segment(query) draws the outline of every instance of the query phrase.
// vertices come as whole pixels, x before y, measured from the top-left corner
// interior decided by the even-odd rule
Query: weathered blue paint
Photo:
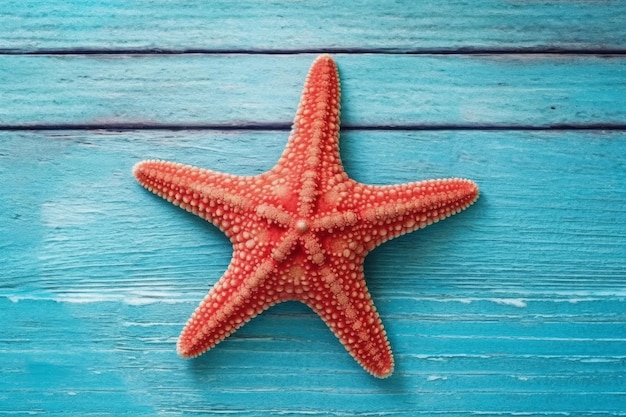
[[[68,0],[61,3],[32,0],[3,0],[0,12],[0,50],[19,51],[35,51],[43,49],[69,50],[79,48],[90,48],[98,50],[125,49],[185,50],[189,49],[226,50],[292,50],[340,48],[351,49],[381,49],[400,52],[428,49],[503,49],[511,48],[547,50],[557,47],[583,50],[624,49],[624,30],[623,17],[626,13],[626,4],[622,1],[518,1],[484,0],[474,2],[465,0],[433,1],[379,1],[375,0],[337,1],[324,0],[273,2],[213,0],[209,1],[152,1],[130,2],[119,0]]]
[[[86,124],[99,125],[127,123],[154,125],[164,124],[187,125],[215,124],[232,126],[255,123],[292,123],[306,73],[316,54],[295,56],[254,55],[250,56],[212,55],[130,57],[74,56],[0,56],[0,77],[3,98],[12,105],[0,107],[0,125]],[[461,125],[480,126],[534,126],[608,124],[626,124],[623,81],[626,77],[626,60],[618,57],[578,56],[557,57],[553,55],[537,56],[434,56],[340,55],[336,56],[339,67],[343,92],[342,121],[344,125],[421,126]]]
[[[246,415],[371,412],[401,415],[463,415],[469,413],[585,414],[597,411],[616,416],[622,411],[625,328],[624,281],[625,172],[626,142],[622,132],[350,132],[343,135],[342,154],[348,172],[360,181],[383,184],[450,175],[474,178],[482,187],[482,200],[462,215],[383,245],[368,257],[365,273],[396,353],[397,370],[392,378],[379,382],[361,371],[313,312],[296,303],[280,305],[258,317],[221,345],[197,360],[185,361],[175,355],[174,342],[187,316],[226,267],[231,252],[227,240],[214,227],[145,193],[129,176],[130,168],[138,159],[160,157],[246,175],[265,171],[277,158],[286,140],[285,132],[182,132],[126,132],[0,133],[0,152],[4,190],[0,201],[3,271],[0,305],[6,323],[0,343],[4,377],[0,383],[0,411],[113,415],[126,411],[144,415],[236,412]]]

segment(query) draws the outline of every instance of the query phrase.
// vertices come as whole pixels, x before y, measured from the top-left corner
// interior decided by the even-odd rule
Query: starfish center
[[[300,219],[296,221],[295,226],[296,231],[300,234],[303,234],[309,230],[309,225],[307,221],[303,219]]]

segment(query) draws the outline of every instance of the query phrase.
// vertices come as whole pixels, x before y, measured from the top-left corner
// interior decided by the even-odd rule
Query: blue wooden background
[[[72,0],[63,2],[0,0],[0,370],[0,415],[111,416],[280,415],[284,416],[367,415],[410,416],[625,416],[626,410],[626,7],[625,1],[429,1],[281,2]],[[366,277],[396,353],[396,373],[380,381],[363,372],[312,311],[296,302],[271,308],[207,354],[190,362],[177,357],[174,343],[185,321],[228,264],[232,250],[219,230],[145,192],[133,180],[130,167],[143,158],[167,159],[238,174],[257,174],[271,168],[283,150],[307,70],[318,52],[332,52],[340,68],[343,90],[342,156],[348,173],[360,182],[386,184],[449,176],[471,177],[481,186],[481,200],[465,213],[379,247],[366,260]]]

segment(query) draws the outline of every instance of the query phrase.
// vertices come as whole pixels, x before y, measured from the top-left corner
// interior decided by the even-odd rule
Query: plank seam
[[[271,123],[218,124],[155,124],[133,123],[83,124],[50,124],[0,125],[0,131],[47,131],[82,130],[137,131],[135,130],[158,131],[204,130],[209,131],[291,131],[291,123]],[[555,124],[545,125],[463,124],[433,124],[365,125],[345,125],[341,126],[341,131],[626,131],[626,123],[592,123],[590,124]]]
[[[545,46],[538,47],[506,48],[475,48],[471,47],[453,48],[417,48],[413,49],[391,48],[322,48],[300,49],[244,49],[176,48],[76,48],[65,49],[61,48],[49,49],[12,49],[8,48],[0,49],[0,55],[62,55],[198,55],[285,55],[318,54],[326,53],[352,55],[360,54],[409,55],[555,55],[578,55],[621,56],[626,55],[626,48],[565,48]]]

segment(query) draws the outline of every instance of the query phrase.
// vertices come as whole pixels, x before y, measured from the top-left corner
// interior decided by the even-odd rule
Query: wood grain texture
[[[114,50],[118,49],[183,51],[190,49],[215,51],[322,50],[334,49],[383,50],[389,52],[403,52],[430,50],[532,49],[545,51],[555,49],[592,50],[624,50],[624,45],[626,5],[623,1],[519,1],[485,0],[474,2],[464,0],[438,1],[387,1],[363,0],[343,2],[325,0],[276,2],[240,1],[141,1],[103,0],[91,2],[72,0],[59,3],[34,0],[3,0],[0,15],[0,52],[28,52],[44,50]]]
[[[233,411],[244,415],[378,413],[393,415],[464,415],[472,411],[494,416],[522,411],[529,414],[618,415],[623,404],[624,328],[625,191],[623,186],[626,143],[622,132],[348,132],[342,136],[342,154],[347,171],[359,181],[381,184],[435,177],[463,175],[477,180],[484,194],[476,205],[459,216],[383,245],[367,258],[367,280],[385,323],[397,358],[397,371],[391,379],[378,382],[360,370],[317,317],[304,306],[290,303],[275,307],[242,328],[239,332],[198,360],[184,362],[175,355],[174,342],[188,314],[225,269],[231,252],[227,241],[215,228],[143,191],[128,175],[138,159],[160,157],[245,175],[263,172],[275,162],[287,138],[283,132],[103,132],[2,133],[0,166],[21,168],[1,171],[4,181],[15,185],[1,199],[4,271],[1,298],[8,325],[0,342],[5,379],[0,384],[1,410],[6,413],[29,412],[112,415],[128,410],[146,414],[216,414]]]
[[[626,407],[626,138],[625,1],[511,1],[203,2],[110,0],[53,2],[1,0],[0,5],[0,357],[0,415],[93,416],[274,416],[622,416]],[[282,152],[306,72],[317,50],[334,51],[341,72],[343,97],[341,153],[347,172],[360,182],[386,184],[449,176],[471,177],[481,188],[481,199],[465,213],[378,247],[366,260],[366,279],[387,329],[396,358],[396,371],[390,379],[376,380],[361,370],[316,315],[299,303],[283,303],[260,315],[206,355],[188,362],[175,354],[175,340],[192,310],[226,268],[232,251],[227,240],[215,227],[150,195],[133,181],[132,164],[147,158],[167,159],[248,176],[270,169]]]
[[[208,125],[238,126],[259,123],[289,125],[293,119],[306,73],[315,55],[282,56],[197,55],[176,57],[160,56],[126,59],[117,56],[0,56],[0,81],[4,98],[13,105],[0,108],[0,124],[7,126],[52,125],[100,125],[131,124],[155,126],[172,124],[181,126]],[[549,126],[563,124],[582,126],[592,124],[626,124],[626,110],[623,99],[626,61],[623,57],[514,56],[395,56],[391,60],[389,55],[338,55],[343,93],[342,123],[349,126]]]

